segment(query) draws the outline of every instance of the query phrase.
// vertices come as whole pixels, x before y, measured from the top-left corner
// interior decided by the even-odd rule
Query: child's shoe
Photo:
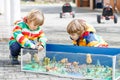
[[[20,63],[18,60],[18,56],[11,56],[11,64],[14,65],[19,65]]]

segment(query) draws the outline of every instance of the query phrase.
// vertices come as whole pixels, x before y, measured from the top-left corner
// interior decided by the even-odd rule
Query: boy
[[[22,20],[24,21],[20,21],[16,22],[15,26],[14,26],[12,35],[10,39],[9,45],[10,53],[12,60],[11,58],[11,63],[14,65],[19,64],[18,57],[18,56],[20,53],[21,48],[24,47],[35,49],[37,46],[39,51],[40,50],[41,51],[45,47],[47,39],[44,33],[41,28],[41,27],[44,22],[44,16],[42,12],[37,10],[32,10],[32,11],[28,13],[28,15]],[[38,41],[37,43],[34,41]]]
[[[85,21],[80,19],[76,19],[72,21],[68,24],[67,29],[68,34],[69,32],[70,37],[72,40],[74,45],[81,46],[86,46],[101,47],[108,47],[108,44],[99,36],[95,34],[96,30],[94,29],[95,28],[85,22]]]

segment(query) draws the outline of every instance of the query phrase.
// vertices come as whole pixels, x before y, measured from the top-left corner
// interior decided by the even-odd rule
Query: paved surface
[[[43,30],[45,31],[46,35],[48,38],[48,43],[52,43],[67,44],[71,44],[71,39],[70,41],[69,36],[66,32],[66,27],[68,23],[72,20],[74,19],[68,16],[64,18],[60,19],[59,17],[60,9],[61,11],[61,7],[60,5],[50,6],[45,6],[41,5],[43,6],[21,6],[21,12],[22,16],[26,15],[26,11],[27,12],[31,9],[35,8],[40,9],[45,13],[45,22],[43,26]],[[12,66],[10,63],[9,56],[9,52],[8,43],[4,41],[3,41],[1,42],[0,43],[0,80],[81,80],[79,79],[65,78],[49,75],[40,74],[38,73],[22,72],[21,69],[20,65],[16,66]],[[103,23],[99,24],[96,22],[96,16],[97,14],[101,14],[101,10],[96,10],[92,11],[86,8],[74,8],[75,13],[76,11],[76,17],[74,18],[80,18],[84,19],[91,24],[96,28],[98,34],[102,36],[109,44],[110,47],[115,47],[119,48],[120,46],[120,40],[119,36],[120,32],[120,18],[118,14],[118,18],[119,18],[118,24],[114,24],[113,21],[104,21]],[[1,31],[1,35],[2,34],[6,35],[4,34],[6,31],[8,35],[10,33],[9,30],[10,29],[12,28],[8,27],[2,27],[6,24],[2,24],[2,22],[0,28],[4,30]],[[2,18],[3,20],[3,16],[0,16]],[[3,37],[5,37],[4,35]]]

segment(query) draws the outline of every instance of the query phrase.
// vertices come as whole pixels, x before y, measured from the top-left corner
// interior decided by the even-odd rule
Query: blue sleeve
[[[97,41],[96,36],[93,32],[90,32],[89,35],[88,35],[84,37],[86,41],[87,45],[89,42],[96,41]]]

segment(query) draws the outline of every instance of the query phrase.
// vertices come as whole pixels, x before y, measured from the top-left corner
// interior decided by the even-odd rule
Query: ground
[[[61,5],[54,5],[56,6],[51,5],[47,6],[41,5],[35,5],[31,6],[22,5],[21,8],[21,16],[25,16],[28,11],[34,8],[37,9],[39,9],[43,11],[45,16],[45,21],[43,27],[43,29],[48,39],[48,42],[46,43],[52,43],[63,44],[72,45],[71,40],[70,41],[69,36],[66,31],[67,24],[72,20],[73,20],[73,18],[72,18],[68,16],[64,18],[59,18],[60,15],[59,14],[61,10]],[[74,6],[73,10],[77,13],[75,13],[75,17],[74,19],[82,19],[86,20],[86,21],[94,26],[97,32],[97,34],[101,35],[106,42],[108,42],[109,46],[110,47],[119,48],[120,46],[120,40],[119,36],[120,32],[120,16],[118,13],[118,19],[119,19],[117,24],[113,24],[115,23],[111,20],[112,21],[104,21],[103,23],[99,24],[97,23],[96,16],[97,14],[101,14],[101,10],[90,10],[87,8],[75,8]],[[40,74],[36,73],[26,72],[21,72],[21,67],[20,65],[16,66],[12,66],[10,63],[9,56],[9,52],[8,43],[5,41],[1,42],[0,47],[0,80],[77,80],[75,79],[69,78],[65,78],[49,75]],[[6,24],[1,23],[1,25],[0,29],[5,29],[4,26]],[[2,19],[4,18],[0,15],[0,16]],[[9,29],[8,25],[6,28]],[[4,30],[3,30],[4,32],[6,31]],[[3,33],[2,30],[1,33]]]

